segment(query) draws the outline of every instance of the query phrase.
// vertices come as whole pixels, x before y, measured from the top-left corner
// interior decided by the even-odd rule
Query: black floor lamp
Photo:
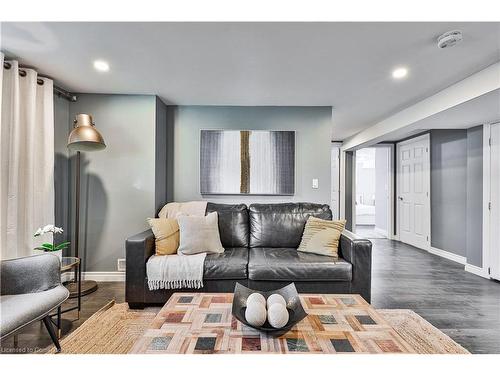
[[[103,150],[106,146],[103,138],[96,128],[91,116],[87,114],[77,114],[74,123],[74,127],[69,136],[67,146],[69,150],[77,152],[76,159],[75,206],[75,234],[74,239],[75,253],[75,257],[79,258],[79,233],[80,187],[80,152],[89,152]],[[92,280],[83,280],[81,286],[81,295],[85,295],[94,292],[97,288],[97,283]],[[70,283],[66,286],[70,292],[70,296],[73,297],[77,295],[77,284],[75,279],[75,282]],[[82,262],[80,262],[79,270],[81,278],[81,272]]]

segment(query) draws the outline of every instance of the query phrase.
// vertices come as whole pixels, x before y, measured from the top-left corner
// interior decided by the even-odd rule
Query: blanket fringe
[[[203,280],[173,280],[169,281],[161,280],[148,280],[148,286],[150,290],[167,289],[180,289],[184,288],[199,289],[203,287]]]

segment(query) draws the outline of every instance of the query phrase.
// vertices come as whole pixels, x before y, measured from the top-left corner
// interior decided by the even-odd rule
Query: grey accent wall
[[[67,147],[67,141],[71,125],[69,114],[69,102],[65,99],[54,95],[54,145],[55,149],[54,162],[54,176],[55,198],[55,225],[63,228],[64,233],[57,239],[61,241],[69,241],[72,233],[72,222],[70,218],[72,208],[70,202],[70,168],[69,153]],[[70,248],[64,252],[65,256],[70,254]]]
[[[81,229],[80,236],[81,246],[80,250],[85,259],[83,271],[117,271],[117,259],[125,257],[125,239],[130,236],[147,228],[146,218],[155,215],[155,158],[156,96],[80,94],[77,102],[70,104],[70,120],[78,113],[87,113],[92,115],[98,129],[102,134],[107,145],[105,151],[82,153],[81,198]]]
[[[172,118],[173,108],[166,105],[156,96],[155,103],[155,192],[155,205],[156,213],[168,202],[173,201],[173,171],[174,145],[173,122]]]
[[[466,232],[465,227],[467,219],[467,130],[432,130],[430,139],[431,153],[431,246],[440,249],[462,256],[466,257]]]
[[[466,246],[466,251],[467,263],[480,267],[482,267],[482,225],[483,203],[483,126],[478,126],[467,130],[467,218],[466,235],[467,239]]]
[[[180,106],[175,110],[174,127],[175,144],[174,185],[174,197],[175,201],[206,200],[214,202],[240,202],[244,203],[263,202],[279,202],[296,201],[324,203],[329,204],[331,196],[330,188],[331,184],[330,167],[331,107],[266,107]],[[199,145],[201,129],[267,130],[296,130],[296,178],[295,195],[291,197],[269,196],[217,195],[207,195],[201,196],[199,181]],[[312,178],[319,178],[319,189],[312,189]]]

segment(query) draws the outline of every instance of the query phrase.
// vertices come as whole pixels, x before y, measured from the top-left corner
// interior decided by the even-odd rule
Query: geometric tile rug
[[[410,353],[447,351],[449,339],[439,342],[444,337],[436,333],[437,341],[423,340],[424,344],[420,350],[411,344],[419,344],[420,335],[398,333],[385,318],[359,295],[347,294],[300,294],[301,303],[308,315],[288,332],[279,337],[273,337],[245,325],[234,318],[231,313],[233,293],[175,293],[164,306],[140,339],[136,341],[129,353],[154,354],[170,353],[175,354],[332,354],[361,353],[365,354],[388,353]],[[465,352],[455,346],[451,344],[452,352]],[[425,324],[419,328],[425,330]]]
[[[160,308],[150,307],[143,310],[130,310],[126,303],[116,304],[110,303],[92,316],[73,332],[61,340],[62,353],[73,354],[124,354],[129,352],[142,338],[147,330],[151,325]],[[460,354],[468,354],[469,352],[411,310],[376,310],[379,315],[388,322],[391,326],[412,348],[415,353],[428,354],[443,354],[447,353]],[[169,343],[168,339],[151,339],[152,345],[160,349],[168,347]],[[300,349],[302,342],[292,340],[289,344]],[[40,353],[54,353],[53,346],[49,346]],[[246,340],[245,346],[257,345],[256,340]],[[319,318],[328,324],[333,322],[332,318],[323,317]],[[208,320],[217,320],[217,317],[211,316]],[[343,342],[336,342],[337,348],[341,346]],[[210,345],[210,339],[203,344]]]

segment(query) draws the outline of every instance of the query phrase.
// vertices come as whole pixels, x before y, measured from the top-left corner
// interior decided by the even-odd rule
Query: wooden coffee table
[[[280,337],[272,337],[251,328],[234,319],[231,313],[233,293],[174,293],[155,318],[150,327],[131,349],[131,353],[200,353],[241,354],[288,353],[299,354],[328,353],[414,353],[414,351],[376,311],[360,295],[344,294],[300,294],[301,302],[308,315],[290,331]]]

